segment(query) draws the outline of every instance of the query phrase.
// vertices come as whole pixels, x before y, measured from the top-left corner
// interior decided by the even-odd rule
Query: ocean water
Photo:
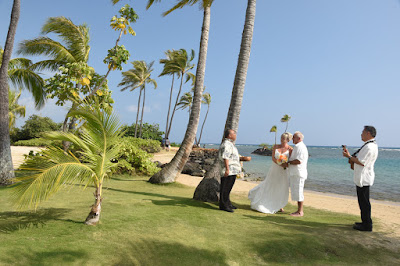
[[[345,195],[356,196],[356,190],[353,181],[353,170],[351,170],[347,159],[342,156],[342,147],[314,146],[308,146],[309,155],[308,168],[308,178],[305,184],[305,189],[320,192],[327,192]],[[375,164],[375,181],[370,191],[370,197],[374,199],[400,202],[400,148],[379,148],[379,153],[378,158]],[[251,162],[244,162],[243,166],[246,173],[251,177],[259,177],[263,179],[268,171],[272,163],[271,157],[252,154],[250,153],[259,147],[255,145],[244,145],[238,144],[237,147],[241,156],[252,156]],[[348,147],[350,154],[354,152],[360,147]],[[206,145],[207,148],[218,148],[220,145]]]

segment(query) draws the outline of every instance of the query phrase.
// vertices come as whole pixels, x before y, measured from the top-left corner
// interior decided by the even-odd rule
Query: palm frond
[[[12,193],[18,207],[21,208],[24,206],[37,208],[38,204],[46,200],[55,193],[62,187],[74,183],[84,184],[86,186],[95,181],[95,172],[87,165],[82,163],[71,153],[65,153],[62,149],[54,147],[49,147],[41,152],[43,156],[36,156],[28,160],[20,169],[20,177],[16,178]]]
[[[46,93],[44,89],[44,80],[38,74],[34,72],[30,69],[13,69],[8,71],[9,79],[14,85],[18,87],[22,87],[26,89],[32,93],[37,108],[41,108],[44,104],[46,99]]]
[[[47,56],[54,60],[62,62],[75,62],[76,60],[72,53],[63,45],[59,42],[53,40],[47,37],[40,37],[30,40],[25,40],[20,43],[18,47],[17,53],[26,55],[35,56]]]
[[[42,34],[54,33],[58,35],[62,39],[66,45],[67,49],[71,52],[76,61],[82,61],[87,62],[89,54],[90,46],[88,45],[89,41],[89,31],[88,26],[84,24],[79,26],[74,24],[70,18],[62,17],[50,17],[45,23],[42,28]]]

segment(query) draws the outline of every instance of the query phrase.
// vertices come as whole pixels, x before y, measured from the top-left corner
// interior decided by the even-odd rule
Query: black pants
[[[360,207],[362,224],[366,226],[372,226],[371,211],[371,206],[369,198],[370,186],[368,186],[360,187],[356,186],[357,190],[357,194],[359,206]]]
[[[219,205],[220,209],[230,209],[232,205],[231,201],[230,200],[230,193],[234,184],[236,180],[236,175],[232,175],[225,177],[221,177],[220,192],[220,198]]]

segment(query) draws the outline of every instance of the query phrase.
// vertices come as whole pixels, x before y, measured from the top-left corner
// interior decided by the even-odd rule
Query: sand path
[[[311,191],[306,191],[304,205],[318,209],[322,209],[334,212],[350,214],[359,216],[360,212],[356,197],[339,195],[330,193],[323,193]],[[379,230],[397,238],[400,238],[400,203],[387,201],[371,200],[372,210],[372,218],[377,219],[382,226]],[[256,186],[258,183],[246,182],[248,181],[237,180],[232,191],[234,193],[241,194],[247,196],[249,190]],[[202,177],[195,177],[183,174],[180,174],[176,181],[183,184],[193,187],[196,187],[202,179]],[[170,152],[162,151],[154,155],[153,160],[163,163],[168,163],[173,157],[177,149],[178,148],[172,148]],[[290,202],[296,206],[297,202]]]

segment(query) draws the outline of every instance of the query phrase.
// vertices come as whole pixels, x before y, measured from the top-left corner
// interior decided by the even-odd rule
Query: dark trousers
[[[236,175],[232,175],[225,177],[221,177],[220,192],[220,198],[219,205],[220,209],[230,209],[232,205],[231,201],[230,200],[230,193],[234,184],[236,180]]]
[[[371,206],[369,198],[370,190],[370,186],[368,186],[360,187],[356,186],[357,190],[357,194],[359,206],[360,207],[362,224],[366,226],[372,226],[371,211]]]

